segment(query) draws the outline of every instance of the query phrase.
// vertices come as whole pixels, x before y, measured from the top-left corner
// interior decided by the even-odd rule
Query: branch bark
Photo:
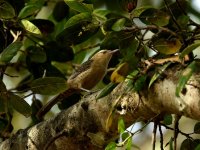
[[[117,122],[119,117],[123,117],[124,120],[127,127],[137,121],[146,121],[151,119],[158,115],[171,114],[183,115],[200,121],[200,93],[199,89],[200,85],[200,74],[194,74],[190,79],[185,87],[184,91],[180,94],[180,98],[175,96],[176,85],[177,85],[179,76],[183,69],[178,65],[176,65],[165,71],[165,78],[159,79],[153,84],[151,88],[144,87],[144,89],[139,92],[132,90],[127,90],[127,80],[121,83],[107,96],[97,100],[96,97],[99,93],[99,92],[84,97],[80,102],[66,110],[61,112],[51,119],[40,123],[28,129],[19,131],[10,138],[4,141],[0,145],[0,149],[9,150],[14,148],[20,150],[28,149],[32,150],[55,149],[63,150],[68,149],[79,149],[83,150],[103,149],[109,142],[115,140],[118,134],[117,129]]]

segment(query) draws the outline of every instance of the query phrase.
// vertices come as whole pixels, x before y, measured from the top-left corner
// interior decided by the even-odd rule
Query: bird
[[[75,93],[83,91],[87,92],[91,92],[90,90],[95,86],[102,80],[105,75],[107,71],[108,65],[111,59],[113,54],[118,51],[120,50],[118,49],[114,49],[116,50],[101,50],[92,56],[92,57],[82,64],[81,64],[79,68],[74,71],[67,81],[68,89],[51,100],[40,109],[37,114],[37,118],[40,119],[57,103],[68,97]]]

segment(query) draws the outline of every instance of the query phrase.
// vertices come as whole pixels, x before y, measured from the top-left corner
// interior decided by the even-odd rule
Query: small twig
[[[161,127],[161,124],[159,122],[159,126],[160,140],[160,149],[163,150],[164,150],[163,145],[163,135]]]
[[[173,21],[176,25],[181,32],[181,27],[180,26],[177,22],[175,16],[174,17],[173,13],[166,0],[164,0],[165,5],[168,10],[169,11]]]
[[[135,31],[136,32],[140,30],[145,30],[156,29],[161,31],[170,33],[172,35],[177,37],[177,34],[171,30],[167,28],[163,27],[160,27],[155,25],[148,25],[144,27],[133,26],[131,27],[125,27],[121,30],[126,31],[133,31],[134,32]]]
[[[21,31],[17,31],[16,35],[11,29],[10,32],[14,39],[13,38],[13,43],[17,41],[18,37],[20,36],[22,32]]]
[[[176,0],[176,2],[179,8],[180,8],[184,15],[188,15],[187,14],[183,8],[182,7],[179,1],[180,0]]]
[[[194,133],[190,133],[188,134],[183,132],[179,130],[178,132],[182,135],[183,135],[188,138],[191,139],[193,139],[190,135]],[[162,123],[159,124],[161,125],[167,129],[172,130],[174,130],[174,128],[172,128]]]
[[[174,150],[178,149],[177,148],[177,139],[179,132],[179,121],[181,117],[180,115],[175,115],[174,128]]]
[[[32,95],[33,95],[35,94],[31,92],[31,93],[22,97],[24,99]]]
[[[4,72],[3,74],[10,77],[18,77],[20,76],[10,75]]]
[[[152,136],[152,150],[155,150],[156,139],[157,125],[158,125],[156,120],[154,123],[154,126]]]
[[[165,5],[168,10],[169,11],[173,21],[177,27],[178,29],[181,33],[182,39],[185,46],[187,45],[187,43],[184,37],[182,30],[180,26],[176,20],[176,19],[173,13],[166,0],[164,0]]]

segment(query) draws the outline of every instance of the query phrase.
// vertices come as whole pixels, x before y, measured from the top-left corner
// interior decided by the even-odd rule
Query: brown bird
[[[85,62],[68,78],[67,82],[69,89],[64,92],[60,94],[56,97],[51,100],[41,108],[37,114],[37,117],[40,119],[57,103],[77,92],[86,91],[86,92],[90,92],[90,88],[91,90],[98,82],[102,80],[105,75],[106,74],[109,62],[113,54],[114,53],[120,49],[117,49],[112,51],[110,50],[102,50],[93,55],[90,59]]]

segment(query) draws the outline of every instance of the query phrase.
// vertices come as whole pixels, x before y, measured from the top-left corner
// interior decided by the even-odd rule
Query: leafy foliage
[[[161,3],[156,7],[148,1],[141,2],[140,7],[137,0],[92,0],[81,0],[83,1],[72,0],[56,1],[34,0],[10,1],[0,0],[0,86],[0,135],[5,132],[12,133],[12,122],[13,109],[27,117],[31,116],[33,123],[38,123],[34,116],[41,106],[41,101],[35,98],[36,94],[45,95],[53,95],[61,93],[67,89],[66,81],[66,77],[71,74],[76,63],[80,63],[85,60],[94,53],[102,49],[120,49],[120,51],[113,56],[109,66],[115,68],[112,73],[108,72],[103,81],[104,87],[96,99],[107,96],[115,87],[120,82],[127,81],[127,89],[133,89],[138,92],[149,86],[149,89],[159,79],[167,68],[175,62],[170,61],[156,65],[150,70],[143,61],[152,59],[159,60],[160,58],[169,59],[177,54],[186,67],[180,76],[176,91],[176,96],[180,96],[188,80],[197,69],[197,62],[192,55],[193,51],[200,46],[199,41],[200,25],[192,20],[188,14],[191,14],[199,18],[200,14],[192,7],[191,2],[183,0],[170,3]],[[10,91],[4,83],[4,77],[7,75],[12,77],[12,72],[7,73],[8,67],[20,72],[21,71],[28,72],[27,76],[19,74],[13,76],[20,76],[20,82]],[[31,106],[25,101],[22,95],[26,95],[27,91],[31,93],[29,98],[32,100]],[[122,133],[125,129],[125,123],[120,119],[118,123],[119,132]],[[164,125],[170,125],[172,122],[172,116],[164,116]],[[52,12],[41,14],[50,3],[53,8]],[[105,149],[116,149],[117,144],[112,141]],[[133,144],[129,137],[126,147],[130,150]],[[199,133],[199,125],[197,124],[194,129],[194,133]],[[189,63],[184,61],[185,56],[189,56]],[[195,142],[187,140],[182,143],[190,144]],[[151,4],[147,6],[144,2]],[[151,76],[147,75],[151,71]],[[158,68],[162,71],[157,72]],[[172,145],[172,139],[169,144]],[[43,15],[48,13],[48,16]]]

